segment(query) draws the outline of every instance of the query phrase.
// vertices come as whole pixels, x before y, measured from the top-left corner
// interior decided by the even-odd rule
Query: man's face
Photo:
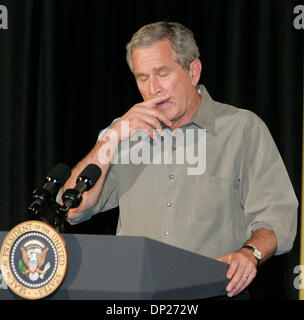
[[[174,59],[174,55],[169,40],[165,39],[155,43],[149,47],[135,49],[132,54],[132,60],[135,76],[139,90],[144,100],[146,101],[161,95],[169,94],[170,98],[157,105],[157,106],[165,115],[170,121],[177,121],[184,118],[193,108],[197,107],[198,95],[195,86],[200,78],[193,80],[192,71],[192,63],[190,66],[190,71],[186,70]]]

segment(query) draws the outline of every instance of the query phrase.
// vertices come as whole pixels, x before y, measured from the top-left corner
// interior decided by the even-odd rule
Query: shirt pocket
[[[234,223],[235,204],[236,200],[235,179],[231,177],[220,177],[210,176],[208,177],[200,178],[195,181],[194,188],[193,205],[192,218],[197,221],[213,224],[230,224]]]

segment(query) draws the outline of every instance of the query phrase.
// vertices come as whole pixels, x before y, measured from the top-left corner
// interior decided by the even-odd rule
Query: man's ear
[[[200,79],[200,78],[202,67],[201,61],[198,59],[196,59],[191,62],[189,70],[190,78],[191,76],[192,85],[195,86],[197,85]]]

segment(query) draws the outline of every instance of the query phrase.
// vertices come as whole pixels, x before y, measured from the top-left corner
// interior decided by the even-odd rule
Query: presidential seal
[[[41,299],[46,297],[53,293],[61,284],[66,274],[68,262],[68,256],[65,242],[61,235],[52,227],[44,222],[32,220],[19,224],[9,231],[4,240],[1,248],[0,257],[0,263],[2,274],[9,288],[18,295],[26,299]]]

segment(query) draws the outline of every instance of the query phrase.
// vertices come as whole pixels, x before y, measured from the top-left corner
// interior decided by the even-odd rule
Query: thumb
[[[230,264],[230,255],[228,254],[226,255],[225,255],[221,257],[216,259],[218,261],[223,262],[229,264]]]

